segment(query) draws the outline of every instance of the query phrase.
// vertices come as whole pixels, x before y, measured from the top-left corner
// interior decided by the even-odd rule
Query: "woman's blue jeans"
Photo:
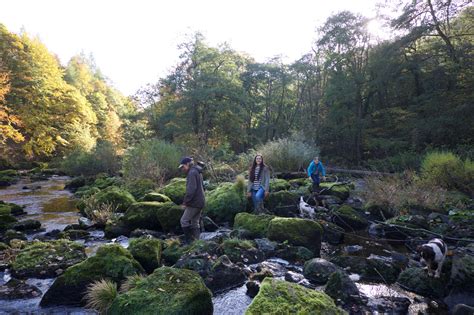
[[[257,195],[258,190],[252,190],[252,192],[251,192],[254,209],[255,214],[256,213],[260,213],[262,211],[263,205],[263,198],[258,198]]]

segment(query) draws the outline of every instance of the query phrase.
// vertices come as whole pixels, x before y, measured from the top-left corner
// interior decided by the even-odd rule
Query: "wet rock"
[[[288,241],[289,244],[297,246],[303,246],[311,250],[317,258],[320,256],[320,252],[322,236],[323,231],[321,226],[317,223],[311,220],[295,218],[282,218],[276,217],[270,221],[270,223],[267,234],[269,239],[274,241],[283,242]]]
[[[463,304],[458,304],[453,308],[452,313],[452,315],[473,315],[474,313],[474,307]]]
[[[322,292],[306,288],[297,284],[271,278],[266,278],[262,283],[258,294],[254,299],[246,312],[246,315],[265,314],[345,314],[342,310],[337,307],[329,296]]]
[[[41,223],[37,220],[25,220],[23,221],[18,222],[14,224],[13,224],[12,228],[18,231],[29,231],[38,229],[41,227]]]
[[[265,256],[265,257],[269,257],[273,255],[274,254],[277,247],[277,243],[275,242],[270,241],[269,239],[263,238],[261,239],[255,239],[254,241],[256,245],[258,250],[262,252]]]
[[[136,229],[130,233],[130,237],[132,238],[147,237],[153,237],[158,239],[164,237],[164,234],[161,232],[152,230],[142,229]]]
[[[298,263],[302,263],[316,256],[312,251],[307,248],[303,246],[295,246],[284,244],[279,244],[276,251],[274,256],[291,262]]]
[[[320,258],[315,258],[306,262],[304,266],[304,275],[307,279],[316,284],[321,284],[319,285],[325,284],[328,280],[329,276],[340,269],[334,264],[324,259]]]
[[[251,274],[250,276],[250,280],[262,281],[267,277],[272,277],[274,276],[272,272],[268,269],[266,268],[262,268],[259,272]]]
[[[420,268],[408,268],[403,271],[399,276],[397,281],[400,286],[408,290],[419,294],[424,296],[436,298],[440,298],[444,296],[447,288],[447,277],[443,273],[441,278],[436,278],[428,276],[426,271]]]
[[[419,237],[426,238],[426,233],[418,229],[429,229],[429,225],[427,220],[424,216],[420,215],[401,215],[403,216],[398,216],[390,219],[385,222],[388,224],[393,225],[400,231],[404,234],[414,237]]]
[[[275,216],[269,215],[257,215],[243,212],[239,213],[235,216],[234,223],[234,228],[239,229],[244,229],[250,232],[250,237],[254,238],[257,237],[265,237],[267,233],[270,222]]]
[[[405,297],[389,296],[383,296],[378,298],[371,300],[370,307],[380,313],[385,314],[408,314],[408,310],[411,303],[409,299]]]
[[[363,208],[364,212],[370,213],[370,215],[380,220],[386,220],[391,218],[394,217],[394,212],[390,207],[389,205],[372,204],[368,204]]]
[[[0,215],[7,215],[9,214],[14,216],[18,216],[26,214],[22,206],[17,205],[13,203],[8,203],[1,201],[0,202]]]
[[[474,256],[468,255],[455,255],[453,258],[451,273],[450,286],[461,288],[465,291],[474,292]]]
[[[157,269],[149,276],[139,281],[135,287],[128,291],[120,294],[115,299],[109,310],[110,314],[157,314],[158,309],[160,314],[193,314],[212,315],[213,311],[212,296],[211,292],[206,287],[200,276],[195,271],[178,269],[167,267],[162,267]]]
[[[120,284],[126,277],[145,272],[141,266],[126,249],[117,244],[103,246],[98,249],[96,255],[88,258],[82,262],[66,269],[64,273],[55,280],[53,284],[45,294],[39,304],[43,307],[57,305],[82,305],[86,302],[83,299],[87,286],[93,282],[102,279],[108,279]]]
[[[65,240],[57,240],[59,241],[41,242],[33,242],[26,245],[18,254],[12,264],[12,273],[15,277],[24,278],[29,277],[46,278],[55,277],[57,269],[65,269],[80,262],[86,258],[84,247],[83,245],[73,242]]]
[[[140,263],[147,273],[152,273],[155,269],[159,267],[161,263],[161,256],[162,246],[161,241],[157,239],[141,238],[134,238],[130,240],[128,249],[134,258]]]
[[[323,229],[323,241],[327,242],[332,245],[338,245],[342,243],[344,239],[344,229],[343,229],[335,224],[322,220],[317,221],[319,222]]]
[[[331,259],[331,262],[351,273],[356,273],[360,275],[362,280],[368,281],[388,283],[392,283],[396,281],[401,270],[394,265],[390,257],[387,257],[372,255],[368,258],[356,256],[338,256]]]
[[[341,271],[334,271],[328,278],[326,287],[324,292],[334,299],[337,304],[341,305],[360,304],[361,300],[358,288],[345,272]]]
[[[122,235],[127,236],[129,236],[131,232],[130,228],[127,226],[121,221],[108,221],[106,224],[104,231],[104,236],[109,239],[111,239]]]
[[[360,252],[364,249],[362,246],[358,245],[349,245],[351,246],[346,246],[345,245],[344,250],[347,254],[352,255],[356,254]]]
[[[285,273],[285,280],[289,282],[298,283],[304,280],[305,279],[304,275],[291,271],[289,271]]]
[[[258,293],[260,288],[259,284],[255,281],[250,281],[246,283],[246,287],[247,289],[246,294],[252,298],[254,298]]]
[[[30,285],[22,281],[16,279],[12,279],[5,284],[0,286],[0,300],[28,299],[35,298],[41,296],[42,292],[36,286]]]
[[[60,233],[59,233],[58,237],[61,238],[73,240],[85,239],[89,238],[90,235],[89,232],[88,232],[84,230],[79,230],[72,229],[64,231]]]
[[[358,230],[366,228],[368,226],[368,222],[359,212],[355,210],[351,207],[347,205],[343,205],[336,210],[333,215],[332,220],[333,222],[341,227],[347,231]]]
[[[88,229],[93,227],[94,225],[94,223],[89,219],[85,217],[80,217],[78,220],[79,227],[82,229]]]
[[[219,227],[212,219],[207,216],[204,216],[202,219],[202,223],[206,232],[214,232],[218,230],[219,228]]]
[[[220,247],[220,254],[227,255],[233,263],[242,262],[246,264],[251,264],[256,263],[262,261],[265,257],[265,255],[255,247],[255,243],[252,241],[232,238],[223,241]]]

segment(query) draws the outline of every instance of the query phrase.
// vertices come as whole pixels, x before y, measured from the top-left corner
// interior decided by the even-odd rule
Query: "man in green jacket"
[[[181,160],[179,167],[187,176],[186,179],[186,192],[182,206],[185,210],[181,218],[180,223],[185,236],[185,242],[189,243],[199,238],[200,234],[200,219],[202,211],[205,205],[205,197],[203,185],[202,168],[198,165],[194,165],[193,158],[186,157]]]

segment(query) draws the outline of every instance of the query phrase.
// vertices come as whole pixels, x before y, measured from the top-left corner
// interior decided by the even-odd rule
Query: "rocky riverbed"
[[[28,313],[33,314],[93,314],[97,312],[85,308],[84,293],[89,284],[104,277],[122,286],[133,275],[142,275],[132,288],[119,293],[111,306],[111,314],[135,313],[139,310],[161,309],[170,313],[185,306],[191,314],[258,314],[262,312],[294,312],[308,310],[324,313],[391,313],[396,314],[419,313],[446,313],[460,304],[473,305],[474,261],[474,247],[468,240],[474,238],[472,215],[468,211],[455,208],[443,212],[416,208],[409,214],[388,218],[383,207],[375,205],[368,207],[359,195],[364,188],[363,180],[349,179],[342,185],[325,184],[326,190],[316,201],[309,198],[307,179],[273,180],[271,194],[265,205],[268,210],[267,215],[254,215],[250,213],[239,182],[208,186],[203,232],[200,240],[184,246],[179,229],[180,206],[184,192],[184,181],[177,178],[157,191],[140,187],[126,188],[120,178],[101,177],[94,179],[53,176],[34,181],[28,176],[19,177],[15,184],[0,189],[1,233],[0,314]],[[440,280],[428,277],[414,248],[441,232],[448,237],[449,255]],[[86,219],[91,197],[98,204],[105,203],[114,205],[115,214],[102,224]],[[301,218],[297,207],[300,195],[315,207],[316,213],[314,218]]]

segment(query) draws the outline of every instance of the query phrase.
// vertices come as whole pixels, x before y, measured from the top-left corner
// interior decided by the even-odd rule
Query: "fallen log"
[[[326,171],[330,174],[347,174],[359,176],[363,177],[366,176],[394,176],[394,173],[381,172],[362,170],[353,170],[334,167],[326,167]],[[302,172],[275,172],[274,175],[278,178],[286,179],[290,179],[303,178],[308,177],[306,172],[300,171]]]

